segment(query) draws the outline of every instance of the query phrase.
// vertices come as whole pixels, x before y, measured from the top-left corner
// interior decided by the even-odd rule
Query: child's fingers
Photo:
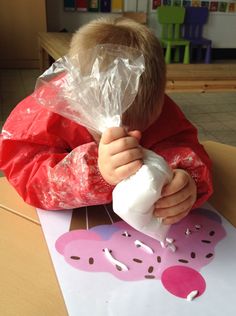
[[[141,132],[137,130],[131,131],[127,133],[124,127],[111,127],[113,128],[108,128],[102,135],[101,137],[101,141],[105,144],[109,144],[109,143],[129,135],[131,139],[132,138],[135,138],[138,144],[141,138]]]
[[[123,137],[112,142],[109,147],[109,154],[111,155],[115,155],[120,153],[123,152],[131,150],[135,148],[139,148],[140,151],[142,151],[141,147],[139,145],[137,140],[133,137],[127,136],[128,137]]]
[[[194,197],[191,195],[181,202],[177,204],[171,205],[173,206],[163,208],[159,208],[155,209],[154,214],[156,216],[165,218],[175,216],[182,213],[191,208],[195,201],[195,197]]]
[[[185,201],[187,199],[192,195],[192,190],[190,189],[190,185],[191,184],[187,183],[184,188],[183,188],[179,191],[176,192],[171,195],[167,195],[163,197],[160,198],[155,204],[155,206],[158,212],[158,209],[167,208],[169,208],[175,206],[175,205]]]
[[[102,134],[101,138],[101,142],[104,144],[109,144],[109,143],[114,141],[120,138],[127,136],[127,133],[125,129],[121,127],[111,127],[113,128],[109,128]]]
[[[188,174],[185,173],[187,172],[182,172],[182,170],[174,170],[174,173],[172,181],[163,188],[162,192],[162,196],[168,196],[173,194],[181,190],[188,184],[189,178]]]
[[[187,216],[190,210],[188,210],[186,211],[174,216],[165,218],[164,220],[163,218],[163,224],[170,225],[174,224],[178,222],[182,219]]]
[[[136,147],[122,152],[117,153],[119,154],[112,155],[111,160],[112,165],[116,167],[114,168],[117,168],[123,165],[126,165],[136,160],[141,160],[143,157],[143,152],[141,148],[140,147]]]
[[[118,183],[119,182],[122,180],[127,178],[137,172],[141,167],[143,163],[142,160],[136,160],[117,168],[115,172],[116,174],[117,179],[119,179]]]

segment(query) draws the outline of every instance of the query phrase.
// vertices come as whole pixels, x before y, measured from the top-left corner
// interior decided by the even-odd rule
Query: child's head
[[[143,55],[145,59],[145,70],[140,79],[139,90],[137,95],[133,103],[123,115],[122,120],[123,124],[131,129],[138,129],[142,131],[146,129],[159,115],[161,112],[163,102],[166,79],[166,72],[162,49],[157,38],[147,27],[132,20],[124,18],[113,19],[109,18],[100,18],[100,19],[92,21],[79,29],[73,36],[69,53],[72,56],[78,54],[83,54],[86,50],[91,49],[100,44],[111,44],[128,46],[139,50]]]

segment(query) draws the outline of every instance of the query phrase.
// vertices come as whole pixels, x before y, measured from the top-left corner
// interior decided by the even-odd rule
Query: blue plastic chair
[[[197,49],[197,61],[200,61],[202,56],[202,48],[206,48],[205,59],[205,63],[211,63],[211,51],[212,41],[203,37],[203,26],[207,23],[208,17],[209,12],[207,7],[186,7],[184,24],[182,28],[183,32],[183,37],[190,41],[190,55],[191,61],[193,58],[193,48],[196,47]]]

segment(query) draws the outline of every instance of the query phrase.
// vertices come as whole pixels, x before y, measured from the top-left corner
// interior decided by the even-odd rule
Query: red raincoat
[[[104,181],[97,166],[98,147],[90,133],[83,127],[59,115],[49,111],[37,103],[33,97],[29,96],[16,106],[4,125],[0,139],[0,169],[4,171],[7,178],[26,202],[36,207],[48,210],[75,208],[87,205],[104,204],[111,201],[113,187]],[[162,114],[142,135],[141,146],[154,151],[165,158],[171,167],[183,169],[190,173],[197,185],[198,193],[198,199],[194,206],[198,206],[207,200],[212,192],[211,173],[211,163],[205,151],[198,141],[196,129],[186,119],[178,107],[170,98],[166,96]]]

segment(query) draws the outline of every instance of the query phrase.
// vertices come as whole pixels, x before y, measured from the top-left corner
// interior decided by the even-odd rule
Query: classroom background
[[[231,0],[223,1],[202,1],[194,0],[190,1],[172,0],[138,0],[88,1],[37,0],[36,1],[20,0],[1,3],[0,18],[1,47],[0,56],[0,128],[15,105],[34,90],[35,82],[41,71],[39,67],[39,59],[38,32],[73,32],[85,23],[100,16],[120,16],[125,12],[144,12],[147,18],[146,23],[155,33],[159,37],[161,28],[157,18],[156,10],[160,5],[187,6],[207,6],[209,10],[208,22],[204,27],[204,36],[212,40],[212,67],[222,64],[236,65],[236,38],[235,34],[236,18],[236,1]],[[200,140],[212,140],[236,146],[236,94],[234,88],[229,91],[223,89],[219,92],[210,91],[202,93],[194,91],[185,92],[171,91],[169,94],[179,105],[187,116],[198,128]]]

